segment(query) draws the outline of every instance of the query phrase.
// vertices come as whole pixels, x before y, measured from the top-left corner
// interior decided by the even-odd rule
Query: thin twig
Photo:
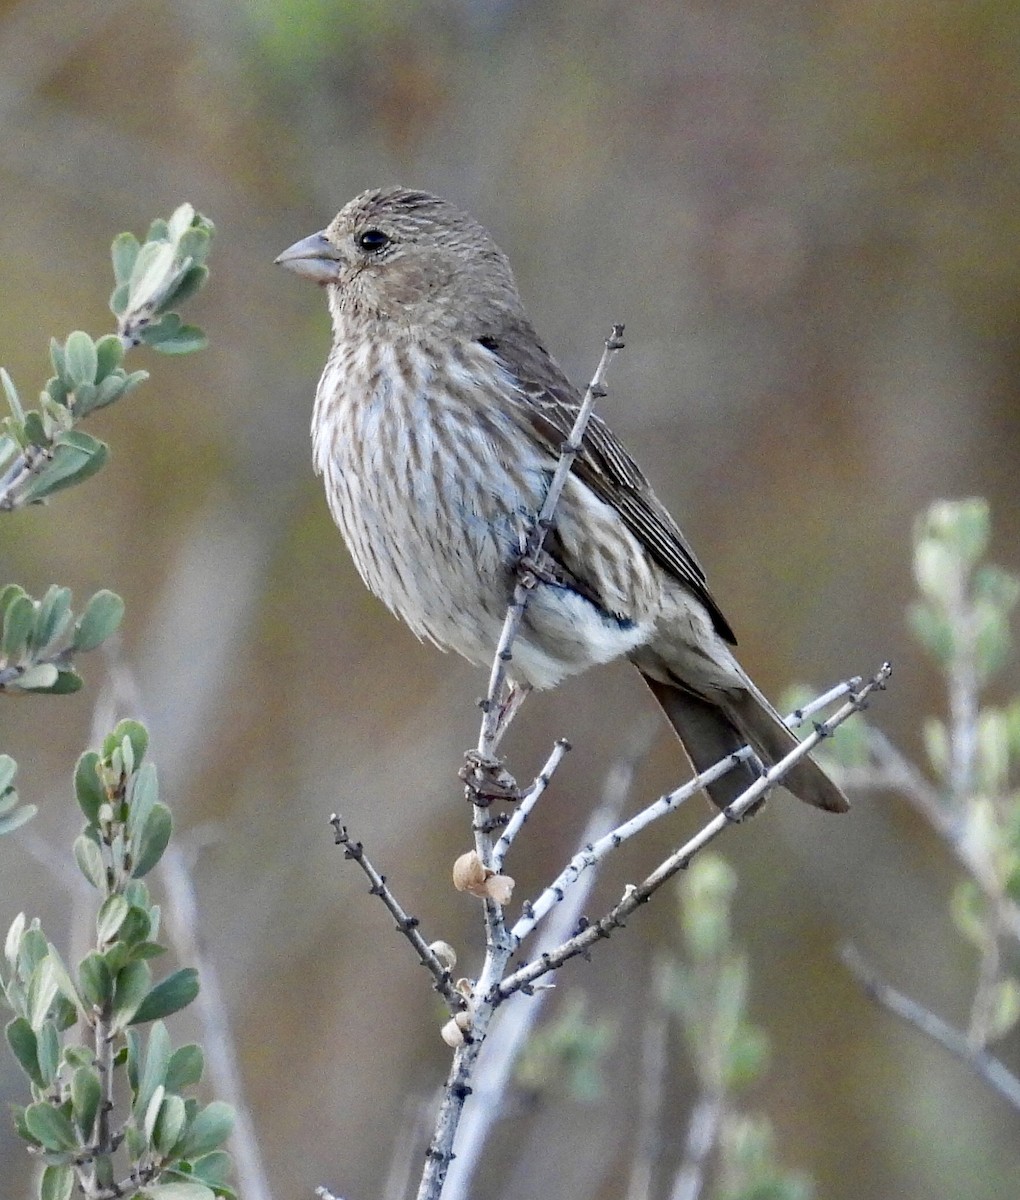
[[[571,747],[569,742],[564,739],[558,739],[546,762],[530,787],[522,797],[504,830],[493,846],[492,863],[494,869],[499,871],[517,835],[524,825],[535,806],[544,793],[556,770]]]
[[[567,889],[605,857],[656,820],[675,810],[704,787],[725,775],[739,763],[751,757],[752,750],[746,746],[674,790],[661,796],[653,803],[596,841],[587,843],[535,900],[525,904],[521,916],[509,932],[516,949],[552,908],[562,900]],[[791,714],[785,722],[795,728],[838,698],[851,694],[863,684],[859,676],[832,687],[824,694]]]
[[[707,1158],[718,1139],[724,1110],[722,1098],[716,1095],[707,1095],[700,1098],[693,1108],[688,1124],[683,1161],[676,1175],[669,1200],[698,1200],[704,1188]]]
[[[457,1133],[456,1152],[443,1193],[443,1200],[467,1200],[475,1170],[492,1127],[504,1110],[504,1097],[511,1083],[513,1068],[539,1016],[547,992],[541,991],[534,996],[531,1003],[514,1007],[503,1016],[489,1039],[489,1045],[472,1084],[474,1103],[466,1110]],[[617,819],[629,795],[638,764],[648,744],[645,738],[629,755],[615,764],[607,777],[600,802],[589,818],[583,836],[587,840],[594,839]],[[552,947],[568,936],[577,925],[596,876],[592,871],[583,885],[575,889],[568,902],[561,906],[544,931],[542,945]]]
[[[523,549],[522,559],[526,563],[536,561],[552,523],[553,514],[575,459],[582,447],[584,434],[596,400],[606,396],[605,377],[611,359],[624,345],[622,339],[624,325],[615,324],[591,381],[588,386],[567,441],[562,444],[559,458],[536,522],[528,532]],[[483,703],[483,718],[478,747],[479,754],[491,759],[498,742],[501,702],[509,664],[512,660],[512,648],[518,634],[530,595],[537,581],[526,568],[518,580],[503,626],[493,661],[486,699]]]
[[[330,824],[334,827],[335,843],[344,847],[344,855],[358,864],[370,882],[370,893],[380,898],[395,920],[398,931],[406,937],[416,952],[420,961],[433,976],[435,990],[444,998],[451,1013],[455,1014],[465,1008],[465,1000],[454,986],[450,970],[443,964],[418,930],[419,920],[405,912],[386,882],[385,876],[377,871],[365,854],[362,843],[351,840],[348,830],[338,815],[334,813],[330,818]]]
[[[659,1127],[666,1074],[668,1027],[668,1021],[660,1003],[651,1006],[645,1020],[642,1041],[641,1067],[635,1147],[625,1200],[650,1200],[657,1158],[662,1141],[661,1131]]]
[[[585,954],[597,940],[608,938],[613,930],[623,926],[629,916],[668,880],[687,866],[695,854],[711,842],[728,826],[739,822],[766,792],[782,780],[795,763],[806,756],[823,738],[830,736],[843,722],[866,706],[867,698],[874,690],[883,688],[891,672],[891,665],[887,663],[831,717],[816,726],[814,731],[793,750],[745,790],[733,803],[714,818],[683,846],[668,858],[640,884],[629,886],[620,901],[601,919],[591,924],[553,951],[540,955],[499,982],[492,1001],[499,1003],[574,957]]]
[[[1001,1062],[982,1047],[974,1047],[965,1033],[956,1029],[919,1003],[881,980],[867,964],[854,947],[848,946],[842,952],[842,960],[868,995],[881,1005],[931,1038],[971,1068],[991,1087],[1007,1100],[1016,1110],[1020,1112],[1020,1079],[1009,1072]]]

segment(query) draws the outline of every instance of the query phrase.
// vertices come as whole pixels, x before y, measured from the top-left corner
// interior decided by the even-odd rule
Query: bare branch
[[[882,981],[866,963],[853,946],[847,946],[842,953],[842,960],[868,995],[878,1003],[931,1038],[972,1069],[991,1087],[1009,1102],[1016,1110],[1020,1112],[1020,1079],[1010,1073],[1002,1063],[981,1046],[974,1046],[966,1034],[954,1028],[919,1003]]]
[[[337,814],[330,816],[330,824],[334,827],[335,843],[344,847],[344,856],[356,862],[370,881],[370,893],[380,898],[395,920],[398,931],[406,937],[416,952],[420,961],[433,976],[435,989],[444,998],[451,1013],[457,1013],[465,1007],[465,999],[454,987],[450,970],[444,966],[435,952],[420,933],[418,919],[406,913],[387,884],[385,877],[377,871],[365,854],[362,843],[352,841],[345,825]]]
[[[794,764],[804,757],[824,738],[830,736],[839,725],[866,706],[867,698],[874,690],[883,689],[891,671],[891,665],[887,663],[831,717],[816,726],[814,732],[750,786],[726,809],[714,818],[683,846],[668,858],[639,885],[631,885],[617,904],[600,920],[588,926],[553,951],[542,954],[500,981],[492,1000],[498,1004],[517,991],[530,987],[535,981],[572,958],[586,953],[596,941],[609,937],[612,931],[623,926],[627,918],[659,888],[688,864],[697,852],[716,838],[728,825],[736,823],[774,786],[779,783]],[[704,778],[713,774],[706,771]]]

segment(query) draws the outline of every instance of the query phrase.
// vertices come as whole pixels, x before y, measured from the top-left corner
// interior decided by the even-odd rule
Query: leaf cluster
[[[939,502],[918,520],[915,529],[914,572],[921,596],[909,609],[912,629],[943,670],[955,713],[951,723],[930,716],[924,723],[924,740],[930,766],[942,787],[943,805],[960,829],[961,839],[985,866],[985,882],[964,881],[955,887],[950,908],[959,932],[985,956],[1000,935],[998,909],[1002,901],[1020,902],[1020,697],[1001,707],[978,703],[981,691],[1006,663],[1012,648],[1010,617],[1020,595],[1020,578],[985,560],[992,532],[988,503],[979,499]],[[982,1044],[1002,1037],[1020,1024],[1020,981],[1003,971],[988,987],[980,1033]],[[974,712],[961,718],[960,696],[971,696]]]
[[[750,973],[747,958],[735,943],[730,916],[737,882],[735,871],[719,856],[703,855],[693,863],[678,889],[679,915],[685,953],[662,960],[657,981],[660,1004],[680,1022],[702,1094],[721,1108],[718,1150],[719,1185],[717,1194],[729,1200],[804,1200],[811,1195],[811,1184],[802,1174],[784,1169],[776,1161],[771,1126],[766,1119],[744,1115],[735,1110],[733,1096],[761,1078],[769,1065],[768,1037],[748,1018]]]
[[[159,941],[160,911],[143,880],[163,856],[173,827],[169,809],[159,800],[156,770],[145,758],[149,735],[138,722],[122,721],[99,749],[81,755],[75,773],[75,794],[86,821],[73,849],[78,869],[99,895],[93,947],[71,971],[35,920],[18,915],[7,934],[0,983],[3,999],[15,1015],[6,1027],[6,1038],[31,1087],[31,1103],[15,1109],[16,1130],[46,1165],[40,1180],[40,1200],[67,1200],[76,1184],[90,1200],[110,1200],[122,1196],[150,1197],[154,1200],[213,1200],[214,1195],[229,1197],[229,1158],[220,1148],[232,1129],[233,1113],[219,1101],[203,1106],[186,1092],[201,1080],[204,1054],[196,1044],[173,1049],[162,1019],[188,1005],[198,993],[197,972],[183,967],[154,983],[151,963],[166,951]],[[123,1114],[115,1106],[118,1076],[125,1081],[131,1104]],[[141,1027],[152,1023],[147,1038]]]
[[[0,369],[0,377],[10,412],[0,426],[0,512],[42,502],[58,491],[82,482],[102,468],[109,455],[108,445],[76,427],[85,416],[123,397],[149,376],[145,371],[126,372],[122,364],[127,349],[143,344],[165,354],[185,354],[205,347],[207,338],[197,326],[184,325],[175,309],[188,300],[204,285],[209,272],[205,264],[214,230],[211,222],[184,203],[166,220],[154,220],[143,243],[130,233],[121,233],[112,244],[112,258],[116,285],[109,302],[118,322],[117,332],[94,339],[82,330],[72,332],[63,344],[51,339],[50,356],[54,374],[46,381],[36,409],[26,409],[8,372]]]
[[[105,589],[93,594],[78,617],[72,613],[70,589],[51,585],[41,600],[35,600],[16,584],[10,584],[0,589],[0,692],[28,692],[63,694],[79,690],[83,683],[72,662],[74,654],[96,648],[116,631],[123,617],[124,605],[120,597]]]

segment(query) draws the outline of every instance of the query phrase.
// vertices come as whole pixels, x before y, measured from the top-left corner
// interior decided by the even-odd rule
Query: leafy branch
[[[84,753],[75,770],[75,794],[87,822],[73,849],[79,871],[99,894],[93,947],[72,974],[37,922],[18,915],[6,936],[0,993],[15,1017],[6,1025],[6,1038],[31,1087],[31,1103],[14,1109],[16,1130],[45,1165],[39,1184],[39,1200],[67,1200],[76,1185],[88,1200],[112,1200],[140,1193],[151,1200],[205,1200],[234,1196],[227,1184],[231,1160],[220,1148],[230,1133],[234,1116],[229,1106],[217,1101],[203,1107],[186,1092],[201,1080],[205,1060],[199,1045],[185,1045],[173,1051],[163,1019],[188,1005],[198,994],[196,971],[184,967],[154,983],[150,962],[166,951],[159,942],[160,912],[143,880],[165,853],[172,830],[171,811],[159,801],[156,768],[145,759],[149,735],[138,722],[122,721],[105,740],[101,750]]]
[[[175,309],[201,289],[209,273],[205,263],[214,229],[211,222],[184,203],[166,220],[154,220],[143,243],[130,233],[122,233],[113,241],[112,258],[116,285],[110,298],[110,307],[117,319],[117,331],[95,340],[84,331],[73,331],[63,344],[51,339],[50,356],[53,372],[40,394],[38,409],[25,409],[11,376],[0,368],[0,378],[11,413],[0,425],[0,511],[10,511],[45,500],[54,493],[84,481],[103,467],[109,455],[108,445],[76,427],[85,417],[123,397],[149,377],[145,370],[126,372],[122,365],[126,350],[145,344],[162,353],[183,354],[205,347],[206,337],[198,327],[183,324]]]

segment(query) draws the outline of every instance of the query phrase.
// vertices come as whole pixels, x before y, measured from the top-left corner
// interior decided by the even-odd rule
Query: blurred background
[[[379,1196],[400,1128],[446,1072],[434,996],[389,919],[333,845],[327,816],[339,808],[429,934],[457,945],[465,974],[478,967],[477,903],[452,891],[447,868],[469,837],[456,769],[476,733],[483,674],[416,642],[359,584],[310,467],[308,420],[330,337],[323,294],[273,266],[273,257],[366,187],[393,182],[432,189],[472,210],[510,255],[535,325],[575,381],[588,378],[613,320],[628,327],[603,408],[697,548],[751,673],[772,696],[797,679],[820,687],[893,659],[897,675],[869,717],[914,756],[923,715],[944,709],[940,680],[906,632],[912,520],[935,497],[979,494],[992,502],[996,559],[1019,570],[1020,20],[1016,4],[881,0],[432,0],[181,0],[0,0],[0,358],[27,397],[48,377],[48,337],[110,330],[108,242],[189,200],[217,223],[210,285],[186,314],[209,332],[210,349],[181,361],[135,352],[152,381],[89,425],[114,451],[101,477],[2,523],[0,582],[119,591],[128,603],[122,648],[199,893],[201,948],[218,972],[237,1042],[238,1063],[275,1197],[307,1196],[321,1182],[350,1200]],[[838,962],[838,945],[851,938],[884,976],[957,1024],[965,1022],[975,964],[946,913],[957,867],[921,820],[895,797],[867,793],[839,820],[782,798],[720,845],[740,875],[735,918],[753,968],[751,1013],[773,1038],[773,1069],[749,1101],[773,1119],[781,1161],[811,1172],[823,1197],[1002,1196],[1020,1168],[1016,1114],[945,1053],[870,1005]],[[670,901],[641,912],[612,944],[563,972],[561,993],[584,988],[592,1013],[617,1022],[605,1097],[585,1109],[553,1096],[520,1107],[501,1127],[476,1197],[617,1197],[626,1178],[639,1074],[640,1013],[656,949],[677,941]],[[560,735],[576,746],[508,867],[527,897],[569,857],[606,772],[656,711],[635,673],[618,665],[529,701],[508,746],[511,768],[528,778]],[[20,761],[20,792],[43,808],[25,834],[0,844],[0,926],[25,907],[70,941],[76,900],[60,883],[79,822],[68,782],[107,671],[99,653],[85,660],[83,693],[3,704],[2,748]],[[588,908],[595,915],[699,824],[705,807],[678,815],[616,858]],[[694,1086],[682,1046],[672,1049],[662,1171],[676,1164]],[[636,781],[635,807],[681,777],[682,756],[663,725]],[[0,1130],[3,1197],[28,1195],[28,1156]],[[21,1098],[19,1072],[0,1056],[0,1100]],[[1020,1069],[1017,1034],[1000,1053]]]

